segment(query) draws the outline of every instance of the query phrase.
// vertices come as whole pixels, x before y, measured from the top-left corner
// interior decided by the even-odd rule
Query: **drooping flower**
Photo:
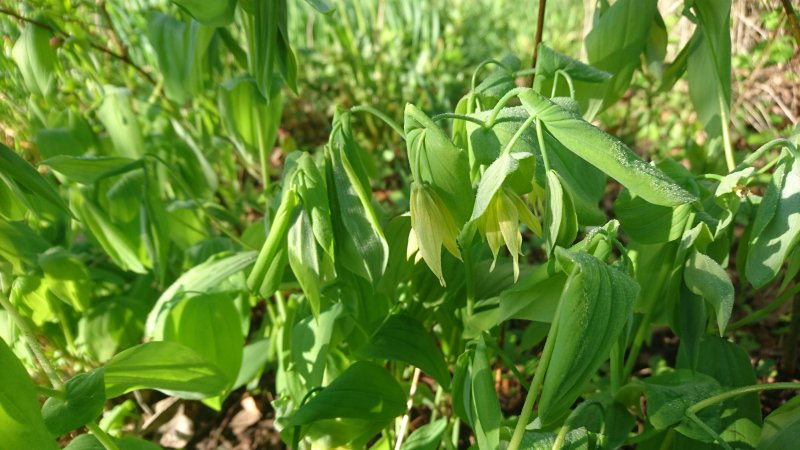
[[[435,192],[429,187],[413,182],[411,188],[410,208],[411,216],[411,231],[409,237],[407,251],[407,259],[416,253],[416,260],[423,259],[431,270],[438,278],[442,286],[445,286],[441,263],[441,247],[443,246],[458,259],[462,258],[456,241],[458,234],[458,229],[450,211]]]
[[[478,222],[478,229],[487,241],[494,257],[490,270],[494,269],[500,248],[505,245],[512,257],[515,282],[519,275],[519,256],[521,252],[522,237],[519,226],[520,221],[526,225],[535,235],[542,236],[542,230],[540,222],[516,194],[505,188],[501,188],[495,193],[486,210]]]

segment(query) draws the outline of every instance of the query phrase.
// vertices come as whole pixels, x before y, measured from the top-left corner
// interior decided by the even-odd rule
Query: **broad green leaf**
[[[325,0],[306,0],[306,2],[319,12],[325,14],[332,12],[335,8],[331,3]]]
[[[23,29],[21,34],[12,49],[11,56],[19,68],[26,86],[32,92],[47,97],[56,82],[55,73],[57,61],[56,51],[50,44],[50,39],[54,37],[53,32],[36,24],[28,23]]]
[[[473,210],[473,200],[467,152],[456,147],[443,131],[427,116],[413,104],[406,104],[404,116],[404,126],[409,162],[414,179],[417,183],[429,185],[437,194],[452,212],[458,227],[468,220]]]
[[[760,438],[756,450],[778,450],[792,448],[797,445],[800,435],[800,397],[795,397],[766,417]]]
[[[66,204],[52,185],[32,166],[13,151],[0,142],[0,182],[4,181],[13,183],[15,186],[8,185],[11,190],[34,196],[43,200],[64,212],[69,214],[69,209]],[[18,198],[21,202],[26,203],[25,198]]]
[[[599,83],[607,80],[611,78],[612,74],[589,65],[554,50],[540,42],[538,52],[537,61],[535,69],[534,88],[537,92],[544,93],[550,93],[557,71],[565,72],[573,81],[585,81],[591,83]],[[566,80],[558,80],[564,87],[568,86]]]
[[[626,234],[634,240],[643,244],[655,244],[673,241],[681,237],[684,230],[685,223],[692,209],[690,205],[685,204],[673,207],[656,205],[647,202],[640,197],[632,194],[625,188],[614,202],[616,217],[620,222]]]
[[[450,374],[441,351],[432,337],[419,321],[409,316],[403,315],[391,315],[369,340],[368,344],[357,352],[367,358],[399,360],[417,367],[432,377],[446,389],[449,389],[450,381]]]
[[[616,179],[633,193],[656,205],[675,206],[694,201],[695,197],[676,184],[658,169],[646,163],[619,140],[564,109],[531,89],[519,95],[523,106],[533,115],[543,121],[547,131],[567,148],[602,171]]]
[[[729,116],[731,100],[731,57],[730,18],[731,0],[696,0],[693,4],[698,21],[696,46],[689,56],[687,69],[690,97],[700,120],[711,136],[719,136],[722,131],[720,119],[724,116],[720,108],[724,109],[725,116]]]
[[[261,373],[267,363],[270,356],[270,341],[267,339],[258,339],[246,345],[243,350],[242,364],[237,378],[230,390],[235,390],[242,386],[249,383],[257,376]]]
[[[639,288],[630,276],[586,253],[573,253],[557,247],[556,256],[569,275],[560,299],[557,332],[554,337],[553,357],[546,373],[539,405],[539,416],[544,426],[551,424],[562,417],[577,398],[582,394],[586,384],[609,355],[611,348],[623,330]]]
[[[41,163],[47,166],[69,179],[85,185],[91,185],[105,177],[121,173],[141,167],[141,162],[130,158],[119,157],[93,156],[68,156],[60,155],[47,159]]]
[[[748,354],[743,348],[722,338],[709,335],[704,337],[699,347],[699,355],[694,369],[698,372],[712,377],[717,380],[724,389],[731,389],[757,384],[756,375]],[[722,431],[720,437],[735,447],[742,446],[756,447],[760,435],[762,419],[759,396],[757,392],[732,398],[722,403],[721,426]],[[679,350],[677,368],[691,368],[685,361],[684,354]]]
[[[10,222],[0,219],[0,256],[9,262],[15,272],[23,273],[27,273],[37,262],[38,255],[44,252],[49,246],[48,242],[41,236],[29,227],[25,222],[19,221]]]
[[[734,300],[734,287],[726,271],[715,261],[706,255],[694,250],[687,260],[684,272],[684,280],[687,286],[694,293],[701,296],[710,303],[715,310],[720,336],[724,335],[732,311]]]
[[[647,414],[648,420],[656,430],[661,430],[678,425],[686,419],[686,410],[696,403],[719,393],[721,388],[718,382],[709,376],[683,369],[673,371],[664,373],[645,379],[645,393],[647,401]],[[718,423],[720,410],[718,404],[701,411],[700,419],[715,417]]]
[[[52,302],[56,301],[48,291],[47,285],[42,278],[35,276],[19,276],[14,279],[10,295],[10,300],[19,313],[28,317],[37,326],[41,326],[46,322],[55,322],[57,317]]]
[[[173,0],[171,1],[190,14],[194,19],[203,24],[212,27],[219,27],[224,26],[232,21],[237,0]]]
[[[111,438],[120,450],[162,450],[162,447],[149,441],[129,436],[119,438]],[[106,447],[99,441],[95,435],[89,434],[81,434],[72,440],[63,450],[106,450]]]
[[[213,293],[185,297],[171,308],[165,319],[163,340],[171,342],[177,342],[193,350],[207,361],[216,365],[227,377],[229,387],[236,380],[242,363],[244,340],[238,311],[235,306],[232,293]]]
[[[319,315],[321,301],[320,296],[320,262],[312,226],[308,213],[303,209],[288,230],[288,254],[289,264],[309,303],[315,318]]]
[[[32,448],[44,450],[58,449],[55,440],[51,438],[40,412],[34,384],[23,366],[7,345],[4,340],[0,339],[0,397],[0,441],[5,448],[14,449],[25,449]]]
[[[412,433],[408,437],[401,448],[403,450],[437,450],[439,446],[447,426],[447,419],[442,418],[422,426],[418,428]]]
[[[326,148],[326,175],[335,241],[338,245],[337,264],[341,262],[347,269],[376,285],[379,281],[386,267],[388,259],[388,245],[372,204],[372,197],[369,182],[364,168],[359,156],[360,151],[352,132],[349,113],[340,110],[334,115],[333,130]]]
[[[88,191],[82,192],[74,188],[70,193],[70,204],[77,217],[86,228],[111,258],[120,268],[137,273],[146,273],[147,270],[139,258],[138,252],[135,248],[128,235],[124,234],[99,207],[86,197],[89,193]]]
[[[183,103],[202,90],[202,84],[206,69],[203,65],[203,59],[214,33],[214,28],[195,21],[182,21],[161,13],[155,12],[148,19],[148,38],[156,53],[159,68],[164,78],[164,90],[168,99],[179,103]],[[225,2],[231,3],[231,0],[204,0],[202,5],[209,6]],[[187,3],[201,3],[196,0]]]
[[[645,58],[649,72],[658,78],[662,76],[664,63],[667,51],[668,39],[668,34],[665,23],[661,14],[656,10],[648,35],[644,52]]]
[[[89,372],[79,374],[65,383],[63,399],[52,397],[47,399],[42,408],[42,413],[46,425],[52,436],[60,436],[86,424],[96,419],[102,413],[105,402],[104,375],[104,369],[100,368]]]
[[[536,430],[530,430],[525,432],[520,447],[529,450],[548,450],[553,448],[557,438],[558,432]],[[563,450],[588,450],[592,448],[592,441],[589,434],[584,427],[573,429],[568,431],[560,448]]]
[[[39,256],[38,263],[44,273],[44,280],[50,292],[64,302],[80,312],[84,311],[89,307],[91,300],[91,282],[89,272],[81,260],[62,249],[54,248]]]
[[[100,362],[106,362],[119,350],[124,349],[137,344],[142,337],[144,326],[144,322],[152,302],[150,298],[146,298],[136,297],[115,297],[105,298],[93,303],[78,322],[78,343],[84,344],[87,352],[93,360]]]
[[[266,2],[259,1],[253,2],[252,17],[245,18],[245,26],[248,50],[248,63],[249,71],[254,77],[259,90],[264,98],[270,103],[276,92],[276,86],[273,82],[273,77],[277,70],[292,90],[297,91],[296,80],[296,62],[284,32],[287,20],[287,5],[286,0],[278,0]]]
[[[276,77],[272,82],[278,86],[272,88],[272,96],[268,101],[260,94],[254,78],[250,76],[238,76],[225,82],[220,86],[218,104],[221,118],[227,132],[233,141],[239,153],[247,162],[248,166],[256,166],[259,161],[259,147],[263,146],[267,151],[273,147],[277,137],[277,133],[280,122],[282,107],[282,99],[279,88],[279,81]]]
[[[130,91],[126,88],[108,85],[104,87],[104,96],[102,104],[97,112],[98,117],[108,132],[117,156],[138,159],[145,151],[144,142],[138,120],[131,106]]]
[[[565,246],[570,246],[576,238],[578,230],[578,224],[574,206],[569,192],[565,191],[562,186],[561,180],[557,173],[551,169],[546,175],[547,179],[546,188],[547,201],[545,206],[544,231],[546,245],[548,252],[552,252],[556,245]]]
[[[342,304],[335,304],[321,312],[318,317],[309,316],[299,321],[293,328],[290,342],[292,359],[297,371],[303,378],[308,389],[316,388],[322,386],[330,348],[331,339],[336,321],[341,315],[343,310]]]
[[[186,271],[168,288],[162,294],[158,299],[147,318],[145,329],[145,336],[157,339],[161,336],[164,318],[170,307],[181,298],[182,293],[210,292],[231,276],[246,269],[255,261],[256,256],[255,252],[243,252],[207,261]]]
[[[625,92],[630,84],[634,72],[641,64],[640,56],[645,49],[653,18],[657,11],[657,0],[618,0],[605,10],[584,40],[584,45],[589,63],[597,68],[615,75],[605,83],[605,91],[600,91],[601,109],[604,109],[618,100]],[[596,98],[598,94],[588,94]],[[597,91],[596,87],[590,88]]]
[[[500,442],[500,428],[502,417],[499,401],[495,388],[493,372],[486,354],[486,348],[482,335],[478,340],[471,366],[470,374],[471,378],[471,405],[472,425],[479,448],[484,449],[492,449],[499,448]]]
[[[789,160],[785,159],[773,175],[774,180],[758,208],[749,246],[745,271],[747,278],[754,287],[761,288],[775,278],[790,252],[800,241],[800,159]],[[762,214],[768,218],[766,223],[759,219]],[[772,204],[775,209],[770,211]],[[776,186],[778,192],[771,186]]]
[[[296,188],[306,212],[310,217],[313,233],[319,245],[333,261],[334,257],[334,239],[331,221],[331,215],[325,179],[309,153],[303,152],[294,152],[288,155],[284,164],[285,168],[285,179],[291,171],[287,168],[293,165],[297,167],[297,173]]]
[[[105,381],[106,397],[110,399],[135,390],[146,389],[154,389],[170,395],[188,399],[199,399],[220,395],[229,384],[227,377],[216,365],[211,363],[191,349],[177,342],[149,342],[128,349],[114,356],[105,366]]]
[[[405,412],[406,394],[394,378],[382,367],[370,362],[359,361],[354,363],[322,390],[297,409],[288,419],[288,426],[304,425],[325,419],[365,419],[387,422]]]

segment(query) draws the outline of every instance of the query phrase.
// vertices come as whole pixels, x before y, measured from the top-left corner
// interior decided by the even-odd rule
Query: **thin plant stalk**
[[[413,405],[413,398],[416,392],[420,376],[421,371],[419,368],[415,368],[413,373],[411,387],[410,385],[409,395],[406,406],[406,411],[402,418],[394,450],[400,450],[407,430],[410,417],[410,410]]]

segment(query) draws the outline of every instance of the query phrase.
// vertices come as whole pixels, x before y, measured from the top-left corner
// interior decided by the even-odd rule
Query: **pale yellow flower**
[[[439,280],[442,286],[445,286],[441,263],[441,247],[443,246],[457,258],[461,258],[460,252],[456,240],[459,231],[449,210],[434,191],[428,187],[414,182],[411,186],[410,208],[412,229],[409,236],[407,251],[407,259],[416,253],[416,261],[422,258]]]

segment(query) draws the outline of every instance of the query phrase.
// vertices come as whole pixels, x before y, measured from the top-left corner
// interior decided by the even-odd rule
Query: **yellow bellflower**
[[[407,259],[416,253],[416,260],[423,259],[431,270],[438,278],[442,286],[445,286],[441,264],[441,247],[443,246],[457,258],[462,259],[456,240],[458,233],[458,229],[450,212],[435,192],[428,187],[417,183],[412,183],[410,203],[411,223],[412,228],[409,237],[407,251]]]
[[[494,259],[489,271],[494,269],[500,248],[505,244],[513,259],[513,268],[515,282],[519,275],[519,256],[521,252],[522,237],[519,227],[520,221],[526,225],[535,235],[542,236],[542,229],[539,221],[517,195],[501,187],[495,194],[485,212],[478,221],[478,229],[488,242]]]

